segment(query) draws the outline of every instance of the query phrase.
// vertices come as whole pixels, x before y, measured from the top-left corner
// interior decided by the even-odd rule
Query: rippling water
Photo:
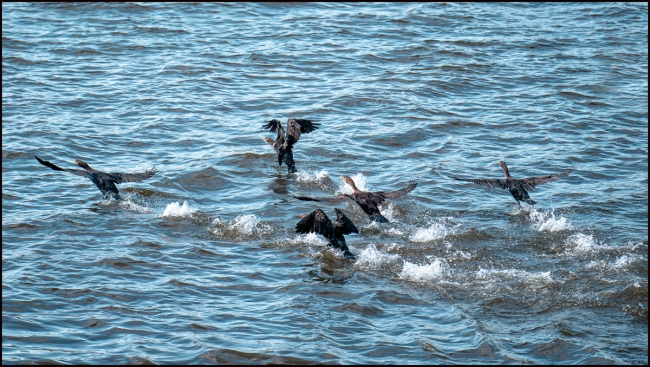
[[[3,118],[2,131],[3,363],[49,362],[76,363],[556,363],[648,363],[648,4],[207,4],[3,4]],[[416,179],[420,185],[407,197],[382,204],[382,211],[391,223],[375,224],[353,203],[334,204],[298,201],[292,195],[327,196],[346,191],[339,175],[349,175],[365,190],[397,190]],[[327,247],[323,237],[294,233],[299,217],[321,207],[332,218],[335,206],[343,210],[361,231],[346,238],[358,260],[351,261]],[[78,158],[104,171],[137,172],[156,166],[160,172],[144,182],[119,185],[125,201],[104,200],[89,180],[39,165],[34,155],[69,169]],[[511,196],[447,177],[502,177],[498,161],[506,160],[515,178],[557,173],[573,166],[571,175],[529,192],[538,205],[518,207]],[[293,117],[319,120],[321,129],[302,137],[295,150],[298,173],[289,175],[262,138],[275,136],[262,128],[264,121]]]

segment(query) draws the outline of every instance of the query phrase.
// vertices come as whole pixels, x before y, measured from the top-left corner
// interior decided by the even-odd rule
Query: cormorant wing
[[[313,131],[319,127],[319,124],[311,122],[311,120],[290,118],[287,123],[287,146],[292,147],[299,139],[302,133],[309,133]]]
[[[528,190],[532,190],[535,186],[556,181],[558,179],[566,176],[574,170],[569,168],[568,170],[559,174],[554,175],[542,176],[538,176],[521,179],[520,178],[522,187]]]
[[[485,178],[477,179],[467,179],[459,178],[452,176],[448,176],[457,180],[470,182],[481,185],[496,188],[507,189],[508,185],[506,184],[505,180],[501,179],[489,179]]]
[[[332,224],[338,232],[345,235],[352,233],[360,233],[356,227],[350,219],[339,209],[335,208],[335,211],[337,215],[337,220]]]
[[[293,197],[300,200],[307,201],[313,201],[334,202],[338,202],[346,200],[352,200],[352,199],[345,195],[341,195],[333,197],[326,197],[314,198],[303,196],[296,196],[294,195]]]
[[[115,183],[120,184],[124,182],[138,182],[144,180],[153,176],[157,171],[155,167],[151,169],[144,172],[138,173],[127,174],[123,173],[109,173],[108,175],[111,181]]]
[[[276,132],[277,130],[277,137],[275,143],[273,144],[274,148],[277,147],[275,146],[284,148],[285,143],[286,139],[285,136],[285,132],[282,126],[280,121],[274,119],[274,120],[269,121],[265,126],[264,124],[264,128],[269,128],[271,133],[272,132]]]
[[[274,119],[270,121],[265,125],[262,126],[266,129],[270,129],[270,132],[276,132],[276,131],[278,128],[282,130],[282,127],[280,121]]]
[[[386,192],[382,191],[376,193],[382,195],[386,198],[398,198],[407,194],[415,189],[417,185],[417,182],[413,181],[409,181],[409,185],[406,187],[402,189],[394,191]]]
[[[295,229],[297,233],[317,233],[322,235],[331,241],[335,240],[336,236],[334,227],[331,221],[321,209],[318,209],[301,219],[301,221],[297,224]]]
[[[43,165],[48,167],[54,170],[61,171],[69,172],[83,177],[89,177],[89,173],[84,170],[74,169],[64,169],[59,167],[48,161],[41,160],[39,157],[35,156],[36,160]]]

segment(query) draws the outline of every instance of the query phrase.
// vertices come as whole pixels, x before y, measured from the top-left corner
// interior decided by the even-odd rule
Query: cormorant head
[[[358,190],[353,180],[348,176],[341,176],[342,180],[347,184],[351,186],[354,191],[356,191]]]
[[[76,164],[81,167],[85,169],[85,170],[89,170],[91,169],[89,165],[86,163],[80,160],[74,160],[75,164]]]
[[[498,163],[504,172],[506,176],[506,177],[510,177],[510,176],[507,165],[506,165],[505,161],[499,161]]]

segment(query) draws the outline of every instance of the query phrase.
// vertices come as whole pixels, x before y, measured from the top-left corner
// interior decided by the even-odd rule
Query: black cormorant
[[[539,176],[518,179],[510,176],[507,165],[503,160],[498,162],[505,174],[505,179],[489,179],[485,178],[473,179],[465,179],[452,176],[448,176],[457,180],[466,181],[481,185],[508,190],[520,206],[520,201],[524,201],[529,204],[533,205],[537,203],[529,197],[527,190],[533,190],[535,186],[555,181],[558,179],[566,176],[573,171],[573,169],[569,169],[564,172],[555,175]]]
[[[346,244],[344,236],[351,233],[359,233],[358,229],[344,213],[340,209],[334,208],[337,215],[337,221],[331,222],[322,209],[317,209],[308,215],[304,215],[300,222],[296,226],[296,233],[316,233],[322,235],[330,241],[328,245],[344,252],[344,257],[353,260],[357,257],[350,252]]]
[[[408,186],[400,190],[387,192],[383,191],[375,192],[367,192],[359,190],[352,179],[348,176],[342,176],[343,181],[350,185],[353,191],[353,194],[344,194],[333,197],[313,198],[301,196],[301,197],[293,196],[297,199],[311,201],[321,201],[336,202],[346,200],[351,200],[357,203],[362,210],[373,220],[382,223],[387,223],[388,221],[380,212],[378,206],[380,204],[386,199],[398,198],[407,194],[415,189],[418,183],[414,181],[410,181]]]
[[[278,156],[278,162],[280,166],[284,161],[287,166],[289,173],[296,173],[295,163],[293,159],[293,154],[292,150],[295,143],[299,140],[301,133],[310,133],[319,127],[319,124],[315,123],[310,120],[290,118],[287,122],[287,129],[286,136],[279,120],[274,119],[268,122],[263,128],[269,128],[271,132],[277,132],[277,137],[275,141],[269,138],[261,138],[274,148]]]
[[[69,172],[80,176],[89,178],[97,187],[102,193],[105,198],[109,196],[115,199],[120,199],[118,190],[115,184],[120,184],[126,182],[136,182],[144,180],[154,175],[157,171],[155,167],[147,171],[140,173],[127,174],[123,173],[107,173],[95,170],[86,163],[80,160],[74,160],[74,163],[85,170],[73,169],[64,169],[57,166],[50,162],[42,160],[39,157],[35,156],[36,160],[43,165],[55,170]]]

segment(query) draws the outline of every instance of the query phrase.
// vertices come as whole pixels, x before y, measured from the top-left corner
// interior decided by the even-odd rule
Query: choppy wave
[[[647,3],[351,3],[347,4],[309,3],[4,3],[3,8],[3,329],[3,362],[10,364],[246,363],[435,364],[648,364]],[[148,180],[119,184],[123,201],[103,200],[89,180],[42,166],[33,157],[42,154],[71,168],[70,159],[81,158],[108,170],[135,173],[154,165],[160,170]],[[355,204],[293,200],[292,195],[326,196],[351,192],[339,176],[350,175],[362,191],[397,190],[396,178],[418,180],[417,190],[400,200],[386,200],[379,208],[390,223],[374,223]],[[356,262],[345,258],[320,235],[294,233],[300,216],[321,207],[332,220],[334,207],[342,208],[362,233],[345,236]],[[574,173],[530,192],[537,205],[517,205],[507,190],[488,190],[448,176],[500,178],[499,160],[506,160],[514,177],[546,176],[574,166]],[[263,121],[292,118],[314,119],[322,125],[293,146],[299,172],[290,175],[261,136],[272,137]]]
[[[615,272],[624,271],[628,271],[630,267],[635,264],[643,261],[641,257],[637,255],[631,254],[627,254],[619,257],[612,261],[608,260],[593,260],[586,264],[585,267],[587,269],[594,270],[617,271]]]

